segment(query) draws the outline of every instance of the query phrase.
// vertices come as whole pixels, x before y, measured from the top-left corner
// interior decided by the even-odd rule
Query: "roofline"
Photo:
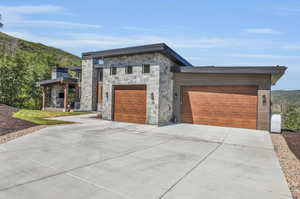
[[[271,75],[271,79],[272,85],[275,85],[278,80],[282,77],[287,69],[287,67],[283,66],[226,66],[222,66],[218,67],[214,66],[194,67],[191,67],[186,66],[182,67],[172,67],[172,72],[177,73],[192,73],[213,74],[269,74]]]
[[[155,52],[159,52],[165,55],[175,62],[180,65],[187,66],[191,66],[191,64],[168,46],[164,43],[156,43],[158,44],[153,44],[138,46],[122,48],[107,50],[91,52],[86,52],[82,53],[82,59],[101,58],[117,56],[125,55],[138,54],[151,53]]]
[[[66,83],[70,84],[74,84],[78,83],[78,80],[73,78],[62,77],[58,77],[60,78],[45,80],[37,82],[36,83],[37,86],[41,86],[53,84],[58,84],[56,83],[62,84]]]

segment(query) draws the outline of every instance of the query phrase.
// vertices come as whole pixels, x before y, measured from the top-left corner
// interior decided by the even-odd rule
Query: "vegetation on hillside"
[[[282,114],[283,118],[283,128],[288,130],[299,131],[300,131],[300,90],[279,90],[275,91],[272,91],[272,112],[274,113],[278,113]]]
[[[41,90],[36,86],[36,82],[50,78],[51,74],[51,68],[54,66],[69,66],[80,65],[81,61],[79,57],[58,49],[46,46],[42,44],[27,41],[15,38],[0,32],[0,103],[6,104],[12,106],[22,108],[39,109],[41,106]]]
[[[284,128],[290,130],[296,131],[300,131],[300,112],[296,107],[295,105],[289,105],[287,111],[283,114],[284,122]]]
[[[58,120],[51,119],[47,119],[47,118],[52,117],[67,116],[76,115],[87,114],[87,112],[51,112],[36,110],[30,110],[22,109],[17,112],[13,114],[13,117],[31,122],[35,124],[46,125],[47,125],[68,124],[73,122],[71,122]]]

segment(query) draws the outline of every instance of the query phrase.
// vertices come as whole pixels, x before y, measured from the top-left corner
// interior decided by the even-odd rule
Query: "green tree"
[[[26,64],[22,58],[22,56],[13,57],[5,56],[0,60],[0,103],[2,103],[13,106],[20,106],[24,101],[23,88],[23,84],[25,80],[26,68]]]
[[[284,115],[284,128],[295,131],[300,130],[300,113],[295,105],[289,105],[285,114]]]

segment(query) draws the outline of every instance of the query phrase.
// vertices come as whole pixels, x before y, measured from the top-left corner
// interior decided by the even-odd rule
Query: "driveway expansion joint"
[[[226,135],[220,144],[219,144],[205,156],[201,159],[189,170],[181,177],[172,185],[160,196],[159,195],[158,199],[162,199],[165,196],[178,184],[186,177],[191,173],[198,167],[207,159],[221,147],[224,143],[224,142],[228,136],[228,132]]]

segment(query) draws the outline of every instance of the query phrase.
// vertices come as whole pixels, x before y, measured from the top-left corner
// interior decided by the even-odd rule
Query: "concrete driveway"
[[[251,130],[184,124],[179,124],[161,127],[104,121],[88,118],[91,115],[64,117],[65,120],[81,122],[81,124],[66,125],[49,127],[32,134],[27,135],[0,146],[0,199],[99,199],[144,199],[160,198],[169,199],[198,198],[247,199],[260,198],[283,199],[292,198],[274,151],[268,132]]]

